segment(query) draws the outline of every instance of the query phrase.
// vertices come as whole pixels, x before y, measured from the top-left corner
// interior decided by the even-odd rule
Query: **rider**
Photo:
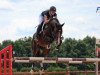
[[[50,18],[57,18],[56,9],[56,7],[55,6],[51,6],[49,10],[46,10],[41,13],[40,18],[40,22],[37,29],[36,36],[37,38],[39,36],[40,32],[40,30],[41,32],[43,27],[44,29],[44,24],[45,26],[47,22],[48,23]]]

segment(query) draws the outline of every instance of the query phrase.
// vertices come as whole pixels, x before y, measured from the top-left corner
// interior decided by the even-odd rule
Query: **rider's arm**
[[[57,18],[57,15],[56,12],[53,18]]]
[[[52,17],[55,18],[57,18],[57,16]]]
[[[46,15],[44,15],[44,22],[45,24],[48,23],[49,20],[48,19]]]

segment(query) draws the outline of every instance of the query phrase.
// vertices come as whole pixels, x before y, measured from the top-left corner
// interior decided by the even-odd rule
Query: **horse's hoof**
[[[44,70],[39,70],[40,75],[42,75],[44,72]]]
[[[32,74],[35,72],[31,69],[30,72]]]
[[[35,72],[37,71],[33,69],[32,70],[31,68],[30,73]]]
[[[55,51],[59,51],[60,50],[56,48]]]

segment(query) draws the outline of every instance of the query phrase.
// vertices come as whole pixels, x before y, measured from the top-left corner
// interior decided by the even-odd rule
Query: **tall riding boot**
[[[37,29],[36,36],[37,38],[39,36],[42,26],[41,24],[40,24]]]

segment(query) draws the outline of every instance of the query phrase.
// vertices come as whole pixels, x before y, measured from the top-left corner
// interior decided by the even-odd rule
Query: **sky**
[[[55,6],[57,9],[57,15],[59,20],[61,24],[64,23],[66,24],[63,27],[63,34],[64,38],[69,38],[82,39],[86,37],[87,35],[93,37],[93,36],[99,39],[100,37],[100,13],[96,13],[97,6],[98,7],[100,7],[100,0],[0,0],[0,43],[5,40],[10,40],[14,41],[20,38],[24,38],[25,36],[27,37],[31,36],[31,38],[36,31],[37,27],[37,26],[39,23],[39,15],[40,15],[42,11],[49,9],[51,6]]]

